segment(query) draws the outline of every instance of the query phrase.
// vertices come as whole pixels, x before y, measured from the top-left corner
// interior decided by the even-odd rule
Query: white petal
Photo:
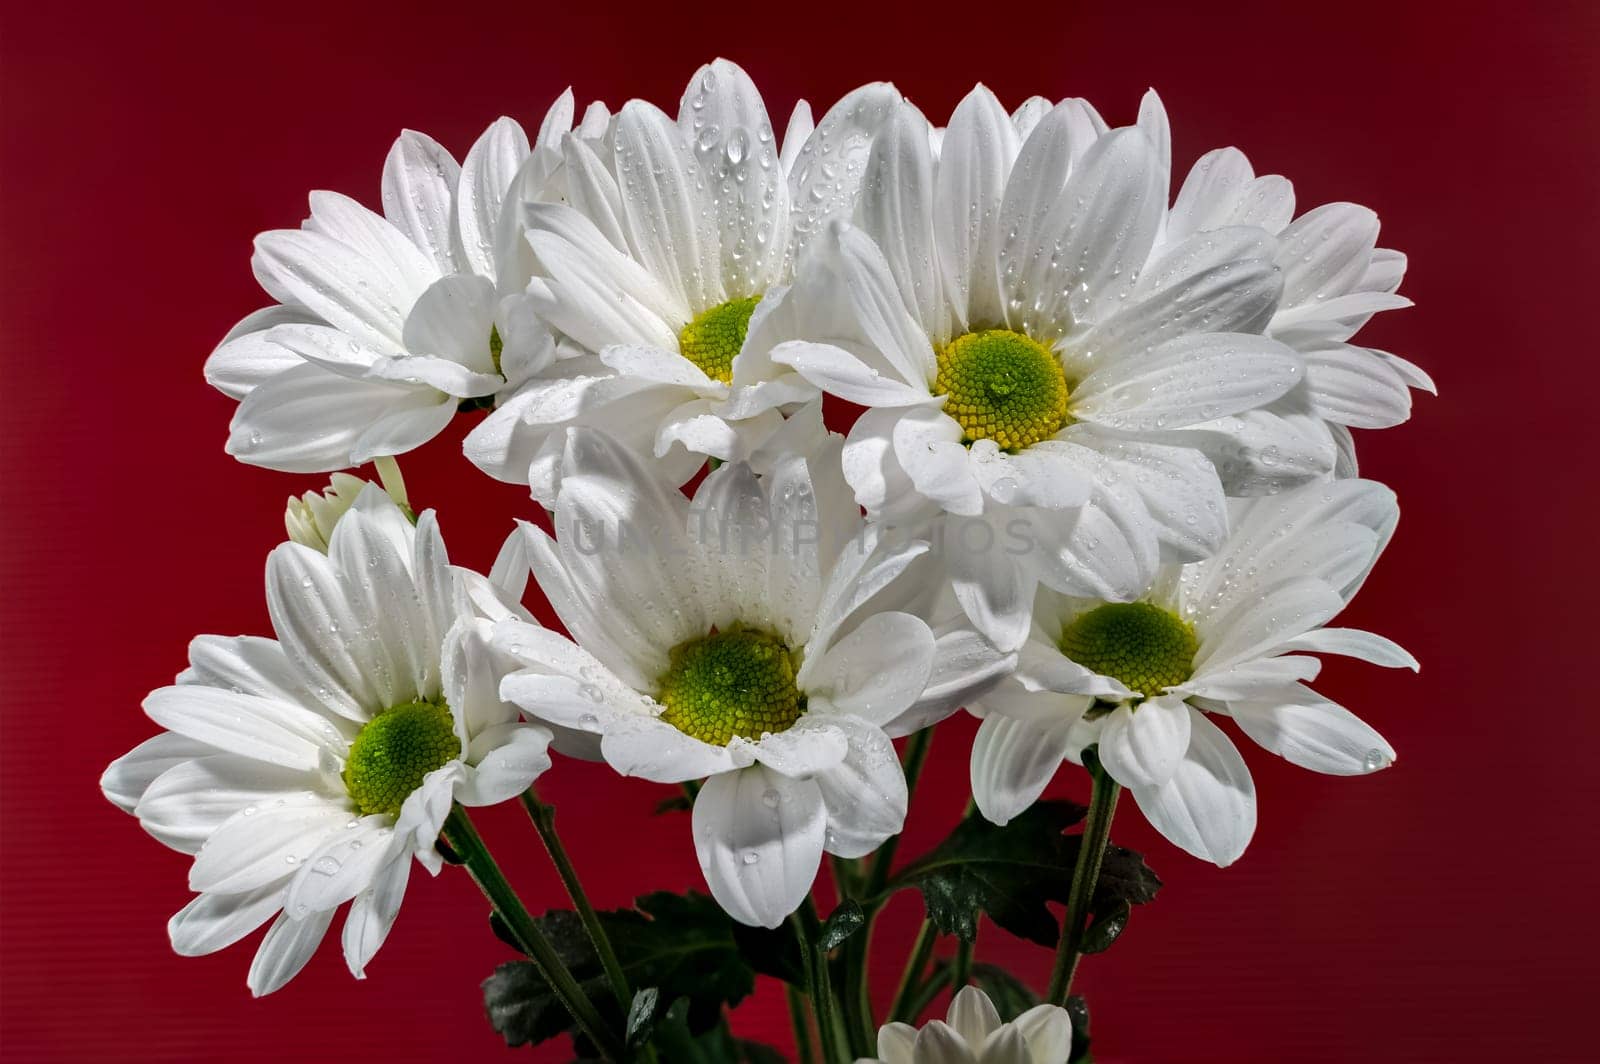
[[[342,934],[342,944],[347,966],[357,979],[365,978],[365,968],[385,939],[398,913],[410,873],[410,861],[398,856],[382,870],[371,888],[356,898],[347,915]]]
[[[334,833],[346,830],[344,826],[353,816],[351,811],[324,797],[293,794],[266,804],[245,807],[220,825],[197,855],[189,873],[190,890],[221,893],[235,893],[254,890],[279,881],[290,875]]]
[[[1191,709],[1190,749],[1171,778],[1159,788],[1133,789],[1132,795],[1150,823],[1170,841],[1192,855],[1226,868],[1246,849],[1256,825],[1255,789],[1246,764],[1226,736],[1199,711]]]
[[[283,899],[283,888],[276,884],[254,891],[237,894],[199,894],[168,921],[168,932],[174,951],[181,956],[201,956],[216,952],[243,939],[280,911]]]
[[[1221,483],[1211,462],[1202,454],[1188,447],[1163,446],[1084,425],[1075,427],[1066,438],[1094,449],[1109,462],[1123,483],[1137,492],[1169,559],[1195,562],[1217,553],[1227,533],[1227,509]]]
[[[300,772],[233,755],[214,755],[178,764],[157,778],[144,793],[135,811],[143,828],[165,844],[186,853],[196,853],[218,827],[240,810],[304,789],[314,778]]]
[[[933,725],[981,696],[1015,667],[1016,655],[1003,652],[967,624],[964,618],[957,618],[935,629],[935,650],[933,666],[927,686],[911,707],[882,726],[891,739],[900,737]]]
[[[1351,203],[1331,203],[1311,210],[1290,224],[1282,233],[1279,260],[1285,275],[1284,304],[1288,306],[1344,294],[1352,290],[1363,277],[1375,245],[1379,229],[1378,217],[1369,209]]]
[[[714,897],[733,918],[747,925],[775,928],[796,909],[809,892],[821,862],[827,814],[818,785],[808,780],[793,780],[758,764],[739,771],[723,773],[708,780],[697,796],[693,814],[693,831],[698,859]]]
[[[792,367],[808,381],[819,389],[861,406],[898,407],[926,402],[929,397],[899,380],[869,366],[855,355],[837,346],[801,341],[789,341],[772,348],[770,356],[774,362]]]
[[[1385,428],[1400,424],[1410,417],[1411,399],[1408,381],[1380,353],[1344,344],[1326,344],[1303,352],[1306,364],[1306,380],[1316,412],[1324,418],[1356,428]]]
[[[1283,649],[1344,655],[1389,668],[1406,668],[1420,672],[1420,665],[1416,658],[1392,640],[1363,630],[1343,628],[1319,628],[1287,641],[1283,645]]]
[[[970,759],[970,780],[974,800],[985,818],[994,823],[1004,825],[1031,806],[1043,792],[1066,756],[1070,731],[1076,722],[1075,718],[1047,724],[1012,719],[992,712],[984,720],[975,737]]]
[[[691,155],[678,127],[657,108],[636,99],[621,109],[614,128],[616,164],[622,197],[625,230],[635,257],[692,310],[717,306],[728,298],[723,284],[720,247],[705,177]]]
[[[460,167],[448,151],[427,135],[407,129],[397,138],[386,159],[382,181],[382,202],[385,216],[416,245],[428,254],[441,274],[452,274],[462,269],[454,239],[455,193],[460,177]]]
[[[913,106],[902,103],[881,133],[875,138],[862,179],[861,192],[856,210],[861,230],[876,242],[905,305],[927,335],[942,335],[947,332],[946,311],[939,278],[933,219],[934,177],[927,122]]]
[[[402,319],[426,284],[427,276],[401,278],[348,244],[309,230],[274,230],[257,236],[251,265],[262,287],[280,301],[305,307],[322,320],[357,339],[380,348],[394,349],[400,344]]]
[[[1017,131],[994,95],[980,84],[964,97],[951,116],[939,163],[934,207],[940,269],[947,300],[962,330],[977,322],[996,322],[1004,319],[998,264],[1000,228],[998,217],[1007,179],[1020,147]]]
[[[364,721],[372,714],[392,705],[376,687],[377,661],[370,655],[371,645],[355,642],[362,619],[354,612],[346,589],[330,559],[314,549],[287,542],[274,549],[267,560],[267,606],[282,647],[308,681],[320,701],[332,711],[353,720]]]
[[[794,258],[800,260],[809,243],[821,234],[829,220],[847,214],[854,204],[872,143],[901,99],[899,93],[888,83],[870,83],[845,95],[828,111],[793,156],[788,166]],[[786,140],[785,155],[791,151]]]
[[[285,911],[303,917],[310,912],[333,909],[368,889],[379,871],[390,861],[407,858],[400,848],[388,814],[373,814],[347,824],[330,836],[307,857],[296,873],[284,902]]]
[[[476,739],[468,755],[473,767],[456,793],[457,801],[466,806],[492,805],[512,798],[529,788],[537,778],[550,768],[551,760],[547,751],[552,739],[551,730],[534,724],[514,723],[491,729]]]
[[[219,689],[192,685],[179,685],[156,690],[146,697],[143,707],[152,720],[166,728],[225,751],[266,763],[300,771],[316,770],[323,751],[343,753],[344,740],[327,719],[302,706]]]
[[[277,375],[258,386],[243,400],[231,423],[227,451],[246,463],[289,472],[328,472],[361,463],[353,454],[362,444],[366,432],[394,412],[423,408],[433,412],[435,403],[449,398],[431,390],[379,381],[351,379],[307,363]],[[446,421],[455,408],[452,402],[444,408]],[[435,428],[421,438],[428,439],[439,430]],[[396,454],[401,450],[390,450],[377,453]]]
[[[1023,558],[1000,545],[993,525],[984,519],[961,519],[950,517],[945,519],[944,539],[945,559],[954,595],[975,628],[1004,652],[1018,649],[1026,639],[1037,580]]]
[[[976,1056],[957,1032],[941,1020],[932,1020],[921,1028],[917,1036],[913,1051],[913,1060],[919,1064],[976,1064]]]
[[[297,307],[275,305],[254,312],[239,322],[209,355],[203,369],[207,382],[231,398],[242,399],[256,387],[273,376],[302,364],[301,356],[266,338],[273,327],[285,324],[317,324],[315,316]]]
[[[1300,360],[1290,348],[1264,337],[1230,333],[1189,335],[1168,341],[1142,357],[1110,363],[1086,376],[1071,396],[1072,415],[1107,427],[1134,430],[1176,429],[1260,407],[1285,393],[1304,376]]]
[[[994,1005],[980,989],[971,985],[963,987],[953,995],[945,1020],[965,1041],[969,1047],[980,1047],[1001,1025],[1001,1019]]]
[[[496,120],[475,142],[463,162],[456,203],[456,216],[461,252],[466,266],[481,277],[496,277],[495,239],[504,199],[514,177],[529,153],[529,143],[521,126],[511,119],[503,117]]]
[[[302,920],[293,920],[286,914],[281,915],[264,938],[252,962],[247,981],[253,996],[261,997],[280,989],[308,963],[327,930],[333,915],[333,910],[320,913],[314,913]]]
[[[1362,775],[1389,767],[1396,759],[1396,752],[1381,735],[1346,709],[1299,685],[1292,685],[1275,698],[1256,701],[1232,700],[1227,707],[1243,732],[1262,747],[1301,767],[1332,775]]]
[[[857,858],[871,852],[902,829],[909,799],[904,773],[891,741],[879,728],[859,718],[829,713],[829,723],[848,737],[848,749],[843,761],[814,777],[827,810],[826,851],[845,858]]]
[[[489,343],[498,303],[492,283],[483,277],[456,275],[438,280],[422,294],[406,319],[403,334],[407,350],[414,355],[435,355],[456,363],[477,374],[500,377],[494,366]],[[459,396],[476,393],[451,392]]]
[[[217,747],[179,734],[164,732],[141,743],[109,765],[101,776],[100,786],[106,798],[125,812],[132,814],[140,799],[152,782],[173,767],[194,759],[218,753]]]
[[[800,99],[796,103],[784,132],[779,158],[781,168],[786,176],[792,172],[795,159],[804,143],[810,136],[815,127],[812,111],[808,101]]]
[[[1163,696],[1147,700],[1136,707],[1120,707],[1109,714],[1102,723],[1099,744],[1100,758],[1106,769],[1119,783],[1131,788],[1158,788],[1170,780],[1190,743],[1190,711],[1180,697]]]
[[[775,771],[791,778],[812,778],[837,766],[846,756],[849,740],[847,730],[835,724],[836,716],[813,709],[806,711],[794,725],[779,733],[764,733],[754,742],[736,737],[729,746],[748,750],[756,760]]]
[[[1070,1015],[1064,1008],[1048,1004],[1041,1004],[1025,1011],[1012,1022],[1025,1038],[1033,1062],[1038,1062],[1068,1059],[1070,1052],[1072,1033]]]
[[[728,748],[716,747],[694,738],[655,718],[646,716],[624,716],[619,714],[607,721],[601,742],[601,753],[609,765],[623,775],[634,776],[660,783],[676,783],[713,776],[747,764],[753,759],[747,752],[730,753]]]
[[[355,623],[352,628],[324,634],[321,642],[343,642],[362,675],[365,690],[377,698],[377,707],[391,707],[419,697],[431,696],[439,687],[438,655],[441,636],[425,609],[412,573],[410,544],[397,545],[387,524],[354,507],[336,524],[329,549],[329,560],[338,572],[342,603]]]
[[[790,226],[787,181],[772,148],[773,132],[762,97],[745,71],[727,60],[719,59],[696,72],[684,94],[678,120],[704,180],[720,191],[713,204],[720,232],[721,267],[729,298],[758,295],[781,279]]]
[[[1194,662],[1197,672],[1207,672],[1274,651],[1284,643],[1326,622],[1343,608],[1344,600],[1324,582],[1315,578],[1301,577],[1266,590],[1256,599],[1242,601],[1215,619],[1202,624],[1200,646]]]
[[[920,407],[910,410],[893,425],[893,441],[896,458],[920,494],[936,503],[946,512],[968,517],[976,517],[984,512],[983,494],[976,476],[971,452],[962,444],[963,430],[955,420],[941,410],[930,407]]]
[[[893,720],[923,694],[932,670],[935,644],[932,632],[923,621],[906,613],[884,612],[871,615],[853,631],[831,647],[813,664],[808,660],[798,679],[807,693],[822,694],[841,711],[880,724]]]

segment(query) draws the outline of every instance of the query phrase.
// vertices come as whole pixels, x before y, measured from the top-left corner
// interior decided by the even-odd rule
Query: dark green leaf
[[[637,1047],[647,1040],[651,1032],[659,998],[659,989],[654,986],[636,991],[627,1017],[625,1033],[627,1044],[631,1047]]]
[[[974,941],[980,911],[1009,932],[1050,948],[1056,944],[1059,928],[1047,902],[1066,902],[1081,838],[1063,832],[1083,819],[1085,809],[1067,801],[1043,801],[1036,804],[1002,828],[975,814],[962,821],[938,847],[906,867],[890,881],[889,891],[915,886],[922,893],[929,916],[940,931]],[[1091,909],[1106,912],[1117,898],[1136,905],[1151,901],[1162,884],[1138,854],[1122,847],[1108,846]]]
[[[1102,952],[1110,947],[1126,927],[1131,911],[1129,901],[1122,897],[1108,897],[1102,909],[1092,911],[1092,921],[1086,930],[1080,951],[1085,954],[1093,954]]]
[[[687,812],[692,810],[692,803],[688,796],[683,794],[679,794],[661,800],[655,805],[654,814],[660,815],[672,812]]]
[[[657,988],[660,996],[686,1000],[686,1022],[692,1034],[704,1031],[720,1022],[722,1006],[736,1004],[753,990],[754,974],[733,935],[735,924],[712,899],[700,894],[677,895],[661,892],[639,898],[636,910],[602,912],[599,916],[631,986]],[[482,987],[491,1024],[512,1046],[545,1041],[573,1027],[573,1021],[531,960],[519,960],[500,965]],[[554,909],[535,921],[587,994],[607,1017],[620,1025],[625,1009],[615,1000],[587,932],[574,912]]]
[[[771,976],[801,989],[805,988],[805,966],[795,934],[787,924],[774,929],[734,924],[733,935],[743,959],[757,974]]]
[[[654,1041],[663,1064],[785,1064],[785,1059],[779,1051],[767,1045],[734,1037],[724,1022],[719,1022],[707,1031],[694,1034],[686,1021],[690,1010],[688,1000],[680,998],[669,1007],[659,1023]]]
[[[1070,1064],[1092,1064],[1092,1055],[1090,1051],[1090,1019],[1089,1012],[1085,999],[1080,996],[1074,995],[1068,998],[1065,1007],[1072,1023],[1072,1046],[1069,1057]]]
[[[972,968],[972,979],[984,992],[995,1006],[1002,1019],[1008,1022],[1040,1003],[1039,997],[1023,982],[1003,969],[985,963],[975,963]]]
[[[819,944],[823,952],[832,951],[857,931],[863,927],[866,921],[865,915],[859,903],[852,899],[845,899],[830,915],[821,928]]]
[[[496,937],[520,953],[524,953],[524,947],[500,915],[497,910],[491,909],[489,916],[489,923],[492,931]]]

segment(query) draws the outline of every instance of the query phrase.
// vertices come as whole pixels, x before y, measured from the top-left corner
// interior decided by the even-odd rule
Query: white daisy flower
[[[1139,126],[1109,131],[1082,100],[1010,117],[981,85],[957,107],[934,160],[926,119],[902,104],[871,150],[853,228],[836,222],[810,251],[818,260],[794,288],[819,278],[848,312],[824,323],[809,341],[780,344],[769,357],[794,368],[823,390],[865,407],[844,451],[845,470],[858,499],[876,517],[899,523],[947,515],[946,559],[955,592],[977,627],[1003,647],[1022,643],[1036,584],[1107,599],[1130,598],[1147,585],[1161,560],[1194,561],[1214,551],[1227,531],[1223,489],[1211,459],[1183,430],[1263,405],[1286,393],[1304,373],[1294,350],[1261,334],[1282,288],[1269,235],[1253,230],[1249,240],[1207,234],[1180,242],[1147,263],[1163,222],[1168,167],[1164,115],[1149,96]]]
[[[502,622],[494,646],[525,666],[505,678],[500,693],[541,720],[599,737],[599,755],[620,773],[666,783],[705,779],[692,813],[695,848],[713,896],[743,924],[776,926],[806,898],[824,851],[851,858],[864,855],[901,829],[908,793],[890,738],[958,706],[987,677],[948,654],[936,669],[936,637],[924,621],[904,610],[925,592],[904,574],[928,546],[919,541],[880,549],[830,462],[790,456],[762,477],[741,461],[712,472],[691,500],[661,483],[634,450],[594,429],[579,428],[567,433],[554,512],[556,539],[528,524],[519,531],[535,577],[572,638],[523,622]]]
[[[1283,294],[1265,332],[1300,351],[1306,363],[1305,381],[1290,394],[1262,411],[1240,415],[1270,432],[1270,422],[1280,417],[1300,431],[1301,444],[1285,443],[1271,467],[1250,469],[1230,493],[1266,494],[1308,471],[1356,475],[1351,429],[1389,428],[1410,418],[1412,388],[1437,393],[1428,373],[1399,356],[1347,342],[1376,312],[1409,307],[1412,301],[1396,293],[1407,267],[1405,254],[1377,246],[1380,224],[1374,211],[1353,203],[1326,203],[1294,219],[1295,198],[1291,182],[1278,175],[1257,176],[1245,155],[1233,147],[1208,152],[1192,167],[1168,215],[1165,238],[1172,240],[1248,227],[1260,228],[1278,238],[1275,260],[1283,276]]]
[[[1335,775],[1367,774],[1392,765],[1396,753],[1381,736],[1349,711],[1309,689],[1321,663],[1303,652],[1346,655],[1389,667],[1418,668],[1416,660],[1392,641],[1364,631],[1324,627],[1352,598],[1391,534],[1399,515],[1392,492],[1375,482],[1351,479],[1308,485],[1274,497],[1230,503],[1234,529],[1220,554],[1199,564],[1165,567],[1151,591],[1135,603],[1106,603],[1041,592],[1015,674],[973,703],[973,712],[983,718],[970,763],[975,801],[988,819],[1003,825],[1035,801],[1064,759],[1079,760],[1082,748],[1095,743],[1102,769],[1130,791],[1148,820],[1180,849],[1224,867],[1241,856],[1257,823],[1253,782],[1241,756],[1207,714],[1226,714],[1257,744],[1304,768]]]
[[[273,920],[250,969],[248,984],[257,996],[280,988],[307,963],[343,902],[351,902],[343,931],[344,958],[359,979],[397,916],[413,856],[435,873],[441,863],[433,845],[453,803],[484,806],[517,795],[548,767],[548,729],[521,721],[518,711],[498,698],[500,668],[487,641],[494,622],[522,613],[501,603],[484,578],[449,565],[432,510],[413,526],[382,490],[369,485],[334,527],[327,554],[295,542],[277,546],[267,562],[267,600],[277,638],[201,636],[190,645],[190,669],[145,699],[144,710],[164,731],[112,764],[101,779],[104,793],[162,843],[194,856],[188,884],[197,895],[168,924],[173,946],[181,955],[211,954]]]
[[[746,457],[778,425],[780,413],[816,396],[815,389],[787,368],[761,356],[778,341],[798,336],[800,322],[826,319],[832,310],[784,298],[799,253],[828,217],[850,210],[871,138],[899,96],[886,84],[867,85],[842,99],[815,128],[802,100],[779,146],[759,91],[743,70],[723,59],[700,68],[685,91],[676,120],[638,99],[621,108],[603,144],[563,137],[562,204],[524,201],[529,300],[540,315],[575,351],[508,401],[467,439],[468,457],[498,480],[530,482],[535,498],[547,504],[553,497],[564,427],[597,426],[643,454],[657,456],[664,476],[681,485],[711,456],[724,461]]]
[[[876,1059],[856,1064],[1061,1064],[1067,1060],[1071,1049],[1071,1021],[1066,1009],[1045,1003],[1029,1009],[1011,1021],[1002,1023],[997,1010],[985,993],[973,986],[966,986],[954,995],[945,1020],[931,1020],[919,1030],[905,1023],[889,1023],[879,1030]]]
[[[252,265],[259,283],[279,303],[249,315],[228,334],[206,363],[206,376],[212,385],[239,401],[226,450],[247,463],[293,472],[331,471],[412,450],[441,432],[461,405],[487,405],[536,374],[555,357],[554,342],[518,293],[497,289],[502,201],[517,174],[547,172],[555,144],[571,125],[573,106],[570,90],[549,110],[532,154],[527,136],[516,122],[502,117],[481,136],[460,166],[442,146],[420,132],[404,131],[389,153],[382,180],[382,216],[341,194],[321,190],[310,195],[311,215],[298,230],[269,231],[257,237]]]

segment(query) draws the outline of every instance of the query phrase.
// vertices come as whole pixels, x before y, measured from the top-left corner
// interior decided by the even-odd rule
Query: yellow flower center
[[[660,681],[657,700],[666,707],[660,718],[686,734],[716,746],[724,746],[736,735],[750,740],[789,729],[805,711],[805,700],[796,687],[794,659],[783,642],[771,634],[751,629],[735,628],[682,643],[671,652],[669,668]]]
[[[1192,627],[1175,614],[1146,602],[1104,604],[1076,618],[1064,628],[1059,647],[1070,660],[1101,675],[1113,677],[1135,692],[1151,698],[1188,680],[1193,672],[1193,660],[1199,644]]]
[[[1068,386],[1059,360],[1046,346],[1020,333],[1000,328],[962,334],[936,350],[937,373],[933,392],[947,396],[944,410],[962,426],[966,444],[985,439],[993,440],[1000,449],[1014,453],[1055,435],[1067,421]]]
[[[429,773],[449,763],[460,754],[460,742],[454,732],[452,715],[447,704],[419,701],[385,710],[363,726],[352,743],[343,776],[347,791],[361,816],[382,813],[397,817],[403,803]]]
[[[708,309],[697,316],[681,330],[679,338],[681,354],[713,379],[726,383],[732,382],[732,361],[741,350],[747,334],[750,319],[760,300],[759,295],[728,301]]]

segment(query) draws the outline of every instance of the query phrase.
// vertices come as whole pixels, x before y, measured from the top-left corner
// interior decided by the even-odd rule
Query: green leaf
[[[1085,999],[1080,996],[1074,995],[1068,998],[1065,1007],[1072,1023],[1072,1045],[1069,1057],[1070,1064],[1092,1064],[1089,1011]]]
[[[720,1022],[708,1030],[697,1034],[691,1031],[687,1021],[690,1009],[688,1000],[680,998],[669,1007],[658,1026],[655,1041],[663,1064],[785,1064],[785,1058],[779,1051],[765,1044],[733,1037],[725,1022]]]
[[[659,999],[659,989],[654,986],[636,991],[627,1017],[625,1030],[626,1042],[630,1047],[638,1047],[648,1039],[654,1022],[656,1009]]]
[[[1040,998],[1033,990],[1019,979],[1005,970],[990,964],[975,963],[972,968],[972,979],[984,992],[995,1006],[1000,1016],[1008,1022],[1040,1003]]]
[[[1092,909],[1092,921],[1086,931],[1081,947],[1082,954],[1093,954],[1102,952],[1109,948],[1125,929],[1131,912],[1130,904],[1126,898],[1115,897],[1107,899],[1103,909]]]
[[[1046,903],[1066,903],[1081,837],[1063,833],[1084,818],[1085,808],[1066,801],[1040,801],[1003,827],[993,825],[976,813],[961,822],[942,844],[898,873],[889,883],[888,892],[913,886],[921,891],[929,916],[940,931],[973,942],[980,911],[1010,933],[1047,947],[1056,946],[1059,924]],[[1131,905],[1149,903],[1162,885],[1137,852],[1109,845],[1090,910],[1109,913],[1119,899]]]
[[[821,929],[818,943],[823,952],[832,951],[865,925],[866,917],[859,903],[852,899],[847,899],[830,914]]]
[[[658,801],[654,809],[654,815],[661,815],[672,812],[688,812],[692,810],[692,802],[687,795],[679,794]]]
[[[723,1006],[736,1004],[753,990],[755,975],[734,937],[734,922],[707,895],[658,892],[637,899],[637,909],[603,912],[598,915],[631,987],[656,988],[659,997],[685,1000],[685,1021],[694,1035],[718,1024]],[[485,1003],[492,1026],[512,1046],[542,1042],[576,1026],[532,961],[520,960],[500,965],[483,985]],[[589,937],[576,913],[555,909],[534,921],[599,1010],[619,1026],[626,1011],[615,999]]]
[[[757,974],[771,976],[803,990],[806,984],[806,965],[793,930],[786,924],[774,929],[734,924],[733,934],[743,959]]]

